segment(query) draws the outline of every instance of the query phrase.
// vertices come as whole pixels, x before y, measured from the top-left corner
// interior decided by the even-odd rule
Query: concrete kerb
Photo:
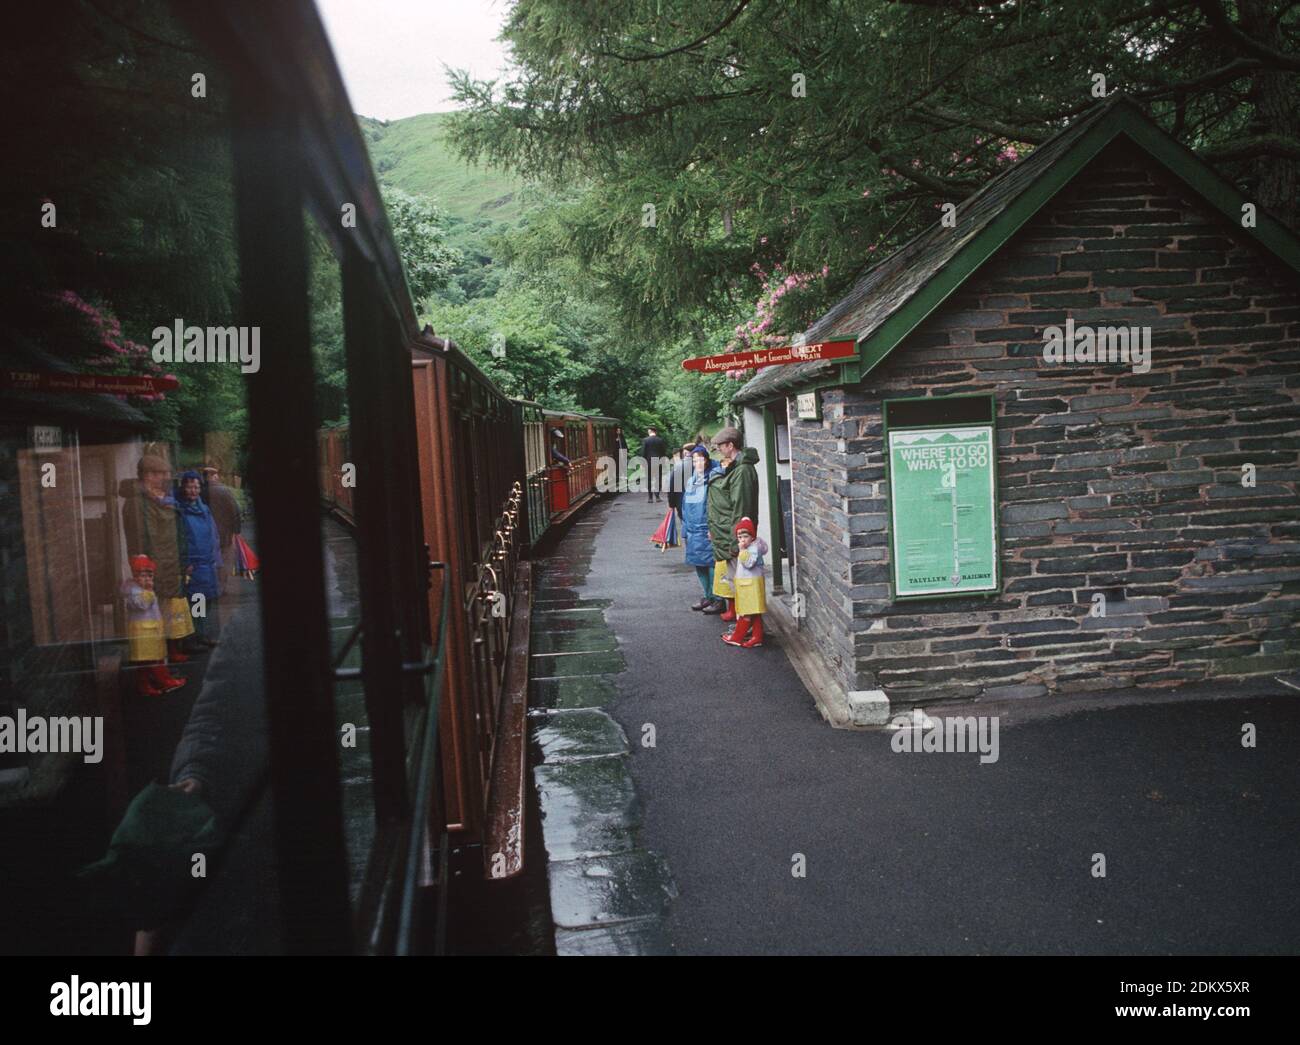
[[[890,720],[890,706],[888,699],[882,691],[846,691],[826,669],[819,655],[806,635],[798,627],[788,608],[779,597],[768,601],[766,622],[769,632],[775,634],[790,663],[825,720],[834,728],[853,729],[881,728]]]

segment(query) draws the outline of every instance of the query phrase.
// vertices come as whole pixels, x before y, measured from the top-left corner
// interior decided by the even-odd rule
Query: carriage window
[[[264,702],[256,503],[244,481],[249,448],[244,389],[260,367],[260,331],[240,316],[226,82],[163,4],[102,0],[56,30],[24,33],[24,48],[0,68],[8,102],[38,129],[5,172],[19,187],[24,222],[5,224],[0,288],[0,710],[0,847],[10,876],[6,919],[10,949],[28,953],[261,952],[278,950]]]
[[[361,618],[356,507],[358,484],[364,482],[352,447],[344,333],[341,268],[328,237],[309,210],[304,216],[308,247],[311,335],[315,372],[315,389],[321,528],[332,661],[341,674],[334,686],[336,727],[340,738],[340,763],[345,834],[348,850],[352,901],[358,903],[375,832],[369,723],[363,683],[355,674],[362,664]]]

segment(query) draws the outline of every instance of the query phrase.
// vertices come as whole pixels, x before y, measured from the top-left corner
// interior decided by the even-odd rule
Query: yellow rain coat
[[[766,610],[765,587],[765,568],[762,560],[769,548],[761,538],[756,538],[747,548],[739,551],[735,563],[734,584],[736,592],[735,612],[739,616],[762,615]]]
[[[154,592],[143,588],[133,580],[124,585],[127,613],[128,660],[133,663],[161,661],[166,658],[167,652],[163,618],[157,597]]]
[[[183,639],[195,633],[193,618],[190,612],[189,604],[184,597],[168,598],[166,608],[166,638],[174,640]]]
[[[721,598],[731,599],[735,597],[735,591],[732,581],[732,570],[734,561],[719,560],[714,563],[713,594]]]

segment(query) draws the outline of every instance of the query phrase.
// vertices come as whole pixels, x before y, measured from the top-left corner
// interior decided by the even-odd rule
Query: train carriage
[[[324,504],[346,522],[355,523],[355,512],[353,500],[354,479],[344,467],[352,461],[350,428],[346,423],[321,430],[317,433],[319,486]]]
[[[481,843],[488,875],[495,878],[510,877],[522,868],[523,723],[526,665],[508,657],[511,644],[527,646],[527,632],[515,610],[526,606],[530,596],[527,570],[519,572],[521,546],[527,544],[523,529],[524,436],[513,404],[449,339],[424,337],[413,349],[413,377],[420,465],[419,476],[425,541],[435,559],[447,564],[451,606],[439,606],[440,593],[430,589],[432,615],[450,612],[447,676],[449,700],[444,706],[443,729],[446,827],[460,837]]]
[[[534,544],[541,540],[549,526],[561,523],[599,493],[613,491],[598,489],[603,471],[610,482],[613,478],[613,469],[618,463],[617,434],[619,423],[616,419],[591,414],[540,409],[536,404],[516,401],[525,418],[526,442],[534,446],[545,463],[535,471],[530,468],[529,497],[538,504],[536,514],[530,525]]]
[[[551,482],[549,468],[551,461],[548,442],[549,436],[542,408],[535,402],[515,399],[514,404],[523,440],[525,484],[524,504],[529,547],[536,547],[549,526],[551,518],[549,488]]]
[[[620,460],[619,435],[621,431],[621,422],[614,418],[592,414],[588,420],[595,464],[595,481],[598,492],[612,492],[613,486],[602,488],[602,474],[606,483],[614,483],[617,476],[625,466],[626,462]]]

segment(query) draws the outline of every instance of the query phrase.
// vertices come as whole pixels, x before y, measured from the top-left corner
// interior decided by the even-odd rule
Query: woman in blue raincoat
[[[711,458],[705,445],[695,445],[690,452],[692,470],[682,493],[681,509],[686,562],[694,567],[704,596],[691,609],[703,611],[716,601],[712,593],[714,557],[709,531],[707,508],[708,485],[713,478],[722,474],[721,466]]]
[[[209,647],[215,646],[217,601],[219,597],[219,572],[222,563],[217,525],[208,506],[201,499],[201,480],[197,472],[190,470],[182,474],[181,481],[181,495],[178,506],[186,537],[186,549],[185,553],[186,591],[190,599],[191,613],[194,609],[193,596],[201,593],[204,597],[204,614],[194,616],[197,641]]]

